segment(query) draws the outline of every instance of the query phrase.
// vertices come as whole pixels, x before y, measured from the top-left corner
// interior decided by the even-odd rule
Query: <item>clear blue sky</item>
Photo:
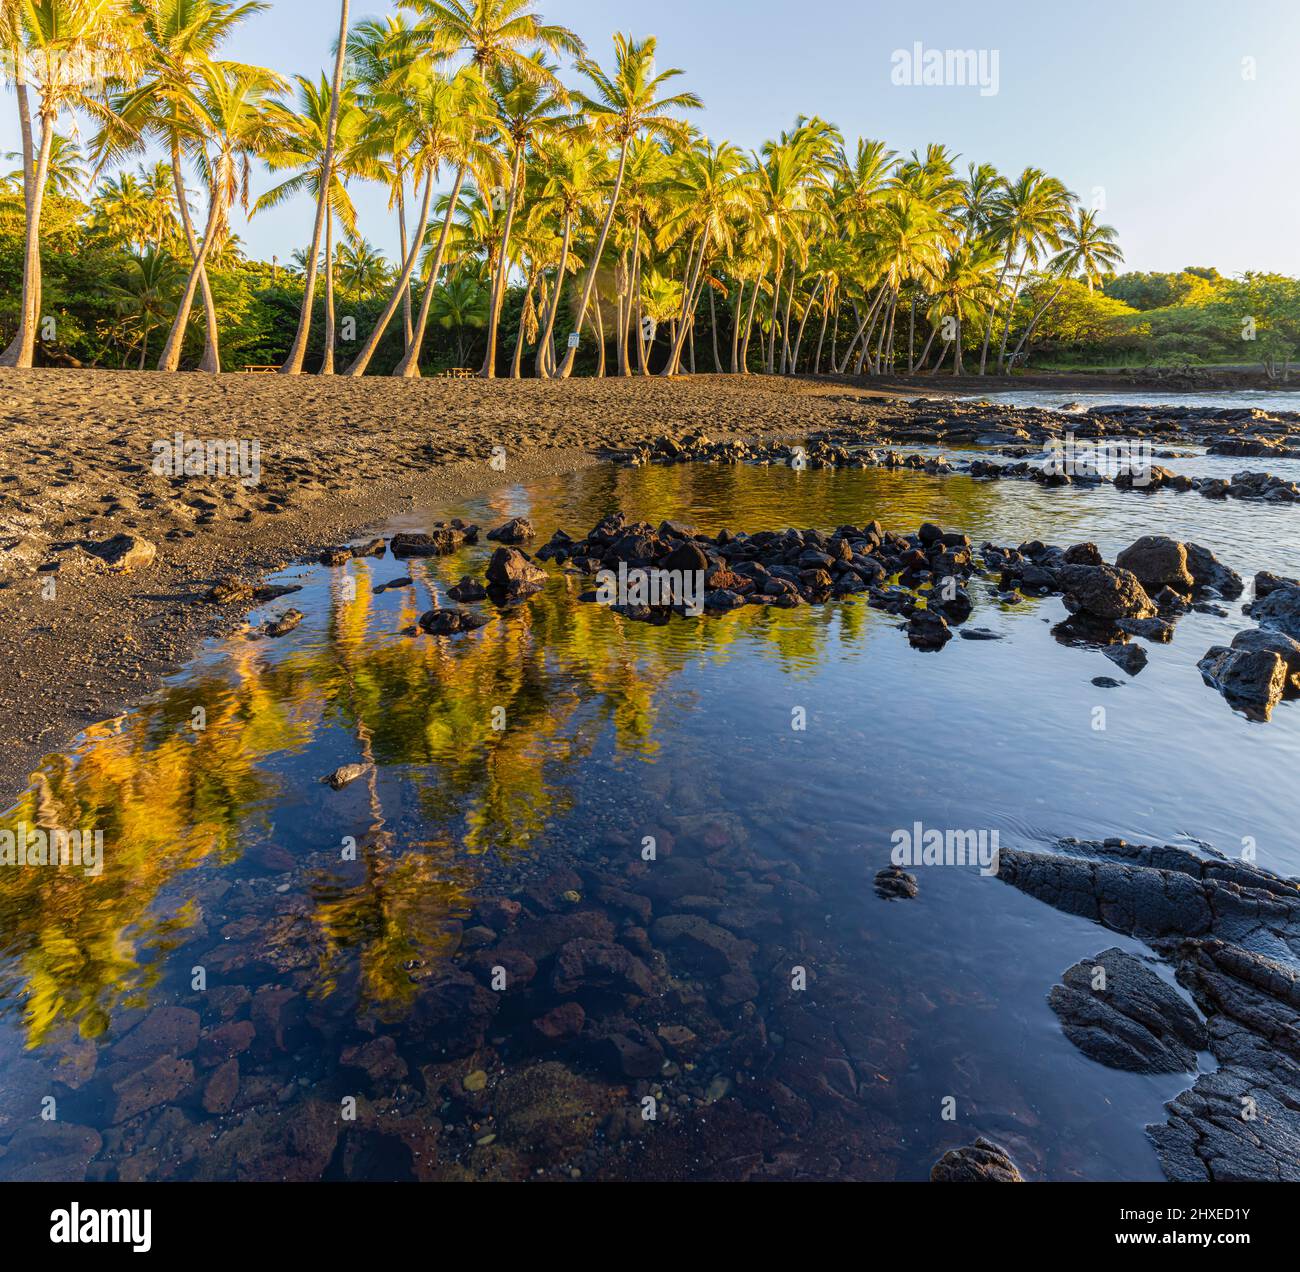
[[[685,69],[681,84],[700,93],[706,104],[697,121],[708,134],[750,148],[791,125],[797,114],[817,114],[838,124],[848,137],[877,136],[902,153],[936,140],[1009,173],[1037,165],[1060,177],[1088,203],[1103,189],[1106,220],[1118,228],[1130,269],[1173,270],[1190,264],[1218,266],[1224,273],[1263,269],[1300,275],[1300,167],[1294,160],[1300,121],[1300,2],[1287,0],[1099,0],[1075,6],[1055,0],[930,0],[924,5],[874,0],[660,0],[650,5],[623,0],[539,0],[543,16],[576,29],[598,60],[607,61],[612,31],[659,35],[661,64]],[[269,65],[283,73],[318,72],[326,63],[337,20],[333,0],[273,0],[270,11],[251,20],[228,47],[228,56]],[[999,53],[999,92],[984,97],[973,87],[900,87],[891,82],[891,54],[919,41],[928,49],[989,49]],[[286,258],[310,237],[310,210],[291,205],[235,226],[251,254]],[[392,254],[397,238],[383,195],[373,188],[357,191],[364,235]],[[11,93],[0,121],[0,147],[17,148]],[[353,0],[354,19],[390,11],[380,0]],[[1242,75],[1245,58],[1254,59],[1255,79]],[[262,171],[255,192],[268,184]]]

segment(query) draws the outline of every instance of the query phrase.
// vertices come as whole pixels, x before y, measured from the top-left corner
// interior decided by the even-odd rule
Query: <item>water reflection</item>
[[[72,752],[50,758],[3,825],[98,826],[106,832],[103,876],[11,869],[0,874],[0,1061],[26,1047],[35,1065],[0,1083],[0,1143],[20,1128],[0,1162],[0,1177],[16,1177],[15,1147],[52,1081],[99,1144],[82,1167],[125,1178],[141,1136],[166,1138],[177,1177],[200,1173],[193,1146],[231,1117],[241,1138],[269,1103],[320,1131],[325,1104],[356,1088],[358,1066],[413,1126],[441,1125],[446,1160],[511,1174],[539,1160],[477,1142],[483,1116],[448,1068],[487,1047],[507,1075],[527,1071],[537,1044],[530,1015],[553,982],[546,934],[516,951],[544,970],[519,1007],[483,1000],[474,953],[496,939],[482,919],[486,899],[527,896],[571,864],[580,871],[553,909],[650,956],[645,928],[685,904],[751,939],[756,992],[722,1009],[669,959],[674,995],[653,1009],[709,1042],[675,1080],[705,1110],[704,1082],[769,1084],[744,1107],[782,1128],[770,1173],[922,1177],[938,1151],[984,1131],[1015,1142],[1024,1161],[1055,1177],[1130,1177],[1155,1171],[1141,1127],[1184,1082],[1103,1072],[1065,1043],[1042,997],[1063,967],[1101,947],[1101,933],[964,872],[928,871],[917,903],[884,905],[868,887],[899,825],[998,827],[1005,843],[1039,844],[1061,835],[1258,842],[1261,865],[1296,871],[1288,781],[1300,752],[1300,725],[1285,709],[1264,729],[1231,714],[1195,673],[1195,659],[1244,620],[1191,615],[1144,675],[1108,699],[1109,731],[1091,728],[1104,661],[1051,640],[1060,602],[981,607],[973,621],[1006,637],[991,645],[955,641],[942,655],[916,655],[890,618],[856,602],[649,628],[576,600],[582,581],[554,570],[546,591],[468,637],[445,642],[403,634],[465,573],[481,573],[486,547],[432,563],[361,560],[341,569],[291,572],[305,623],[285,640],[232,637],[132,716],[90,730]],[[492,525],[526,512],[542,532],[582,532],[615,507],[652,522],[668,516],[711,530],[882,523],[903,530],[930,519],[997,542],[1095,540],[1109,554],[1157,528],[1208,544],[1239,571],[1300,569],[1287,510],[879,472],[605,467],[437,511]],[[188,1011],[203,1027],[193,1070],[134,1117],[123,1118],[123,1050],[160,1008]],[[375,1165],[337,1128],[306,1173],[385,1178],[418,1169]],[[675,866],[698,892],[655,894],[635,856],[646,831],[676,846]],[[784,982],[799,960],[820,969],[816,1000],[798,1017]],[[656,908],[632,919],[610,897],[646,883]],[[811,1123],[772,1110],[772,1083],[809,1103]],[[649,1157],[590,1168],[658,1176],[681,1168]],[[237,1055],[239,1099],[225,1107],[209,1087]],[[369,766],[365,777],[336,792],[318,780],[345,763]],[[939,1096],[956,1094],[967,1116],[958,1128],[935,1121]],[[847,1059],[802,1036],[810,1018],[836,1035]],[[294,1000],[297,1032],[284,1039],[281,1004]],[[627,1100],[636,1087],[622,1080],[598,1098]],[[791,731],[791,707],[804,709],[810,729]],[[69,1055],[81,1066],[77,1087],[65,1083]],[[838,1136],[834,1170],[817,1157]],[[583,1051],[570,1068],[592,1078]],[[405,1076],[421,1069],[418,1100]]]

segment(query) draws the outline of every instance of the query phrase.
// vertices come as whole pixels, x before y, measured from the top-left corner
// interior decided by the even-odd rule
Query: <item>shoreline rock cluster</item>
[[[1300,503],[1300,484],[1269,473],[1244,471],[1227,478],[1186,476],[1152,463],[1138,480],[1130,473],[1063,472],[1042,457],[1001,463],[985,458],[951,460],[943,456],[906,453],[864,444],[862,436],[854,430],[836,430],[811,435],[803,445],[782,441],[713,441],[698,432],[679,439],[660,437],[632,448],[611,452],[613,461],[630,466],[658,463],[749,464],[791,466],[799,462],[812,469],[885,469],[917,472],[936,477],[960,475],[980,480],[1026,480],[1047,487],[1097,487],[1104,486],[1147,495],[1166,490],[1176,493],[1199,493],[1207,498],[1276,503]],[[954,441],[948,437],[935,439],[937,443]]]

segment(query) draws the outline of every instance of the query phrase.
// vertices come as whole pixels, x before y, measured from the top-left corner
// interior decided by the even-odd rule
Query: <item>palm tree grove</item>
[[[1300,733],[1300,364],[1300,179],[1250,145],[1300,110],[1284,54],[1300,16],[1286,0],[1159,0],[1094,23],[1013,0],[884,11],[839,0],[634,6],[608,0],[0,0],[0,681],[0,1182],[65,1185],[5,1212],[17,1240],[175,1253],[209,1195],[160,1183],[236,1182],[260,1219],[284,1212],[274,1183],[866,1182],[918,1220],[936,1183],[1042,1184],[1001,1194],[1000,1238],[1028,1255],[1040,1206],[1084,1246],[1257,1244],[1281,1224],[1278,1196],[1253,1184],[1300,1181],[1300,854],[1287,809]],[[359,1252],[420,1222],[399,1212],[352,1225],[314,1189],[297,1195],[292,1248]],[[988,1206],[943,1189],[958,1222],[917,1229],[952,1248]]]

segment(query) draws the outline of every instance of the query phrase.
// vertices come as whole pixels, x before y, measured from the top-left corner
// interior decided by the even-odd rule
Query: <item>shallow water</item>
[[[1031,407],[1060,410],[1070,407],[1083,411],[1093,407],[1111,405],[1165,407],[1169,406],[1212,407],[1222,409],[1251,408],[1270,411],[1300,411],[1300,389],[1265,390],[1157,392],[1074,392],[1063,390],[1017,390],[970,396],[962,400],[979,401],[983,400],[1020,408]]]
[[[290,637],[220,642],[153,701],[46,762],[30,796],[3,821],[104,829],[103,875],[27,867],[0,874],[0,1177],[110,1178],[499,1176],[924,1178],[943,1150],[989,1134],[1036,1179],[1158,1178],[1143,1128],[1191,1078],[1118,1074],[1085,1059],[1064,1037],[1044,998],[1067,965],[1109,947],[1144,948],[1044,906],[969,867],[918,867],[919,898],[886,903],[872,889],[898,828],[997,831],[1002,846],[1045,849],[1061,836],[1207,844],[1234,854],[1250,839],[1264,868],[1300,874],[1293,829],[1300,706],[1282,705],[1269,725],[1246,722],[1200,681],[1196,660],[1248,621],[1189,614],[1137,679],[1107,692],[1090,681],[1119,672],[1101,655],[1058,645],[1059,599],[999,607],[977,580],[974,625],[996,628],[1006,639],[915,653],[894,619],[853,601],[649,627],[577,600],[583,581],[554,569],[545,592],[476,633],[450,642],[402,635],[441,590],[485,563],[490,544],[433,563],[370,561],[286,573],[304,591],[251,616],[255,624],[293,604],[308,618]],[[1300,573],[1295,513],[1280,507],[888,472],[682,467],[629,470],[601,467],[404,519],[398,530],[457,515],[488,528],[518,514],[578,536],[617,507],[634,519],[688,521],[705,532],[880,522],[904,532],[929,519],[995,543],[1096,541],[1108,558],[1145,532],[1203,542],[1239,572]],[[645,933],[583,873],[593,867],[654,898],[655,915],[701,912],[753,942],[754,1000],[720,1005],[708,974],[643,949],[661,992],[632,1012],[639,1025],[687,1025],[697,1036],[655,1081],[612,1076],[583,1040],[544,1050],[530,1022],[555,1001],[541,984],[507,986],[486,1027],[470,1028],[481,1003],[456,976],[485,937],[474,906],[494,897],[524,897],[528,908],[609,923],[635,949]],[[525,1099],[519,1078],[556,1056],[584,1086]],[[374,760],[374,776],[335,793],[318,781],[340,765]],[[159,1030],[182,1063],[139,1080]],[[208,1087],[233,1055],[240,1071],[231,1109]],[[660,1100],[661,1119],[627,1133],[647,1093]],[[581,884],[559,899],[546,878],[573,866]],[[588,999],[587,1034],[623,1008]],[[56,1099],[59,1137],[39,1122],[44,1097]],[[373,585],[410,573],[413,586],[375,596]],[[640,861],[646,835],[665,845],[664,860]],[[465,1091],[463,1077],[486,1071],[487,1091]],[[793,968],[807,968],[809,989],[791,991]],[[360,1101],[355,1123],[338,1112],[349,1097]]]

